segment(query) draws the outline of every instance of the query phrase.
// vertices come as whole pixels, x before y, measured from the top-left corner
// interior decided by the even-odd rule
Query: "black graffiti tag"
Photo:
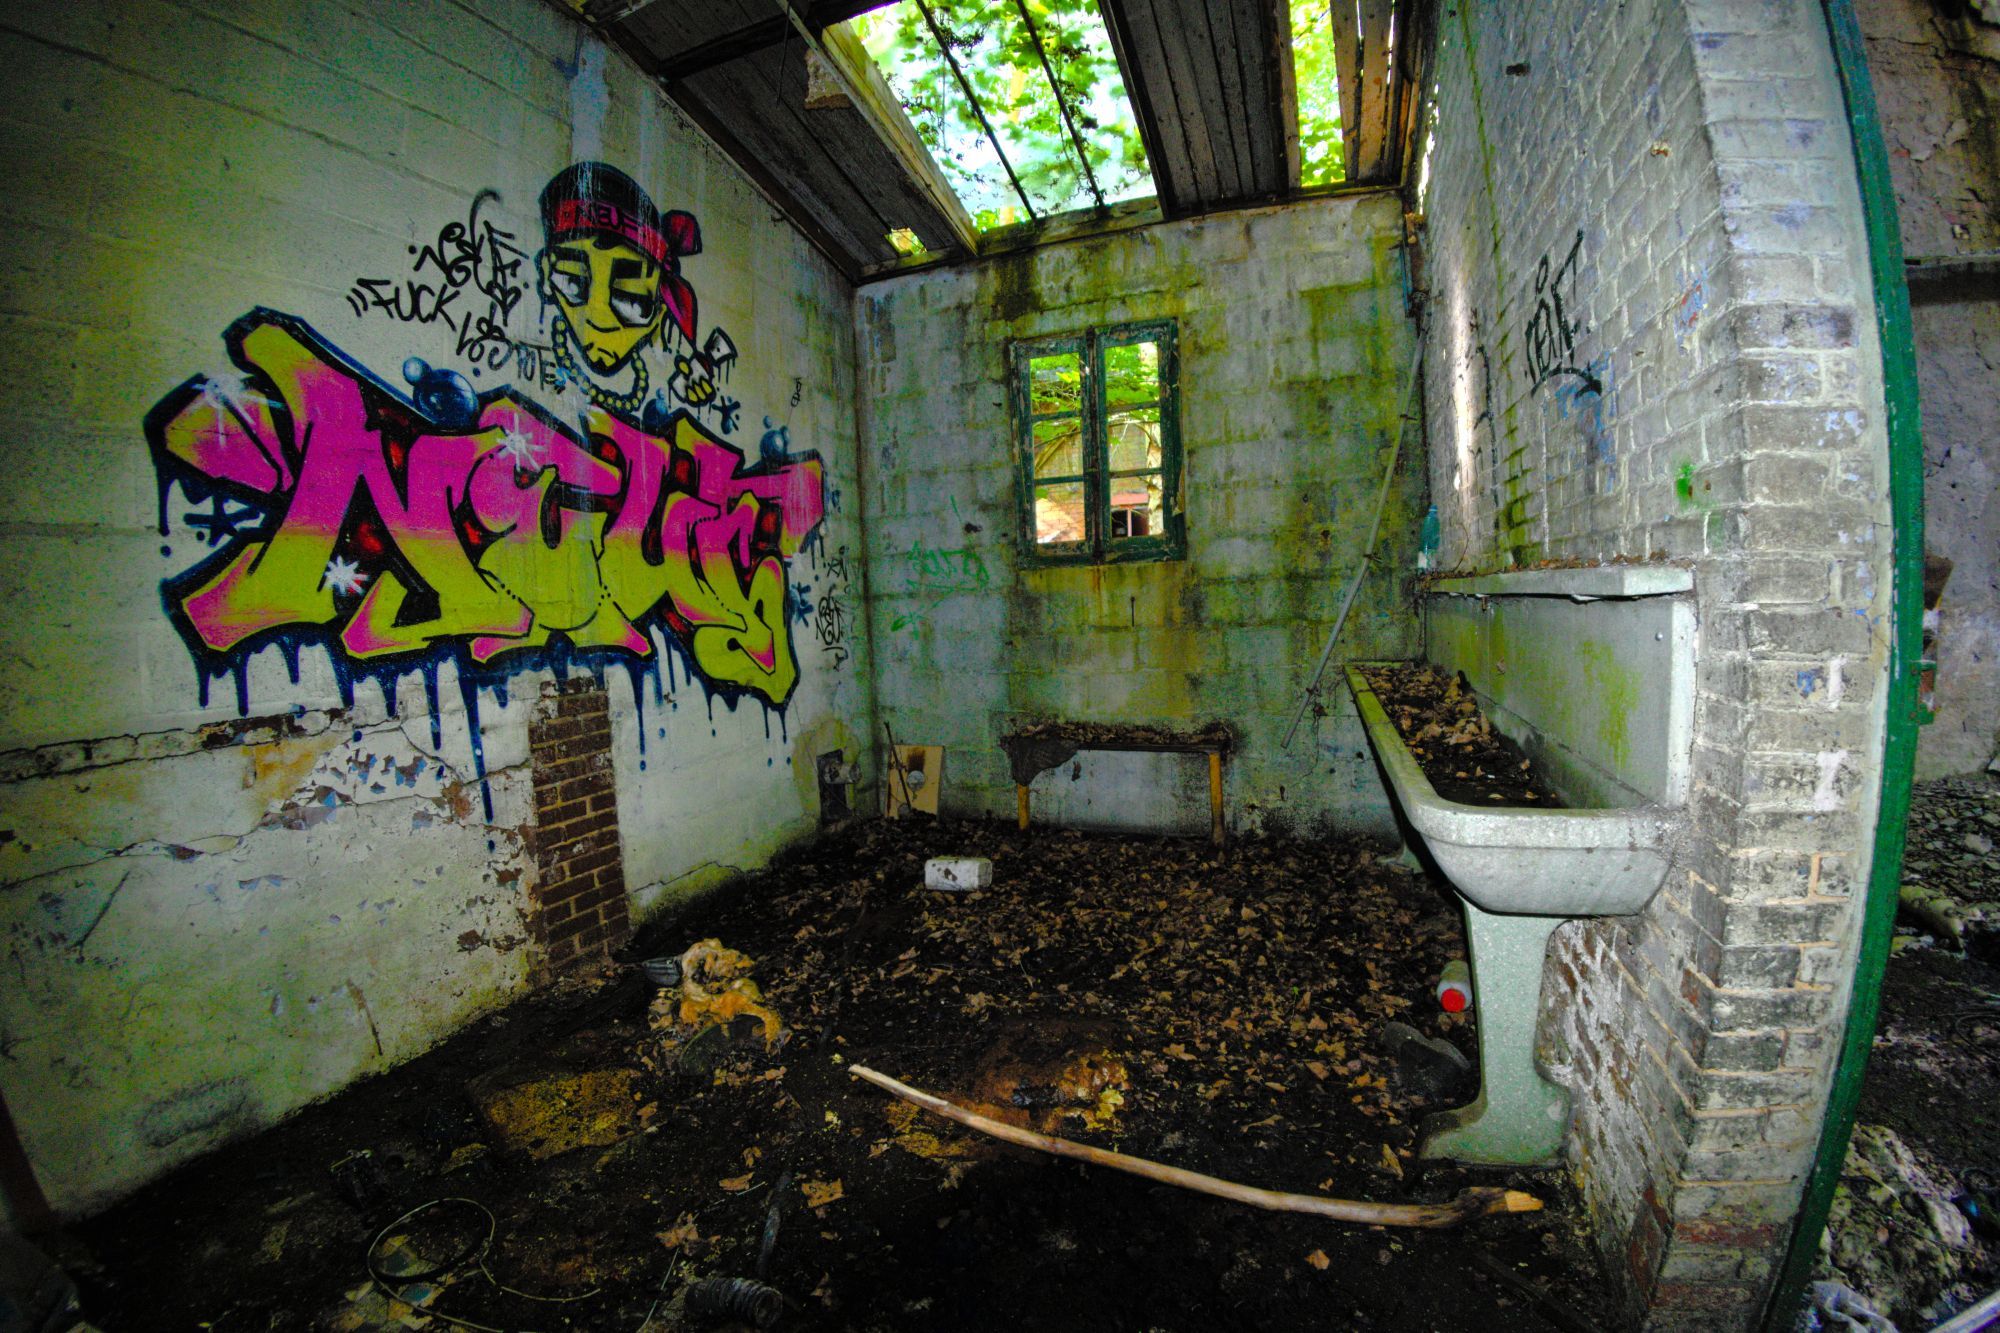
[[[488,189],[475,196],[465,219],[444,224],[430,244],[408,247],[414,258],[409,278],[358,278],[346,299],[357,317],[375,313],[403,323],[443,324],[454,333],[456,353],[476,367],[502,369],[519,354],[516,344],[505,329],[508,321],[527,293],[525,252],[515,244],[515,234],[481,215],[484,207],[499,200],[498,192]]]
[[[1595,376],[1581,363],[1576,351],[1576,335],[1582,327],[1582,319],[1570,317],[1576,306],[1578,269],[1584,233],[1579,229],[1565,258],[1552,268],[1551,254],[1544,254],[1537,267],[1534,288],[1535,302],[1525,331],[1526,371],[1531,381],[1530,392],[1559,375],[1573,375],[1585,381],[1587,389],[1595,384]]]

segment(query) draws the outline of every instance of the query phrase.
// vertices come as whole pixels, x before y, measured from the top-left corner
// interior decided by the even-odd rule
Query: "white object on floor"
[[[925,870],[925,887],[936,890],[957,892],[988,888],[992,884],[992,860],[981,857],[938,857],[927,860]]]

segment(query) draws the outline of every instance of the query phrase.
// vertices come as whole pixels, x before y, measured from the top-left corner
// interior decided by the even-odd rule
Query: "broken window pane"
[[[1107,441],[1109,456],[1108,465],[1112,472],[1158,468],[1161,464],[1159,433],[1160,414],[1157,405],[1113,413],[1108,418]]]
[[[1034,471],[1037,478],[1078,477],[1084,474],[1082,424],[1078,416],[1036,422],[1033,428],[1034,446]]]
[[[850,22],[978,228],[983,229],[1152,194],[1154,189],[1129,101],[1095,0],[1028,0],[1026,19],[1017,0],[904,0]]]
[[[1327,0],[1291,0],[1292,47],[1302,187],[1330,185],[1345,180],[1343,131],[1341,126],[1337,70],[1330,9]]]
[[[1039,544],[1078,543],[1085,540],[1085,486],[1081,481],[1037,486],[1035,490],[1035,519],[1036,539]]]
[[[1161,475],[1155,474],[1118,478],[1112,480],[1110,535],[1113,539],[1146,537],[1161,534],[1161,514],[1163,490]]]
[[[1034,356],[1030,362],[1030,381],[1031,407],[1036,416],[1079,411],[1082,403],[1081,354],[1074,352]]]
[[[1158,343],[1148,341],[1114,345],[1106,349],[1105,360],[1106,402],[1113,409],[1132,404],[1153,403],[1160,398]]]

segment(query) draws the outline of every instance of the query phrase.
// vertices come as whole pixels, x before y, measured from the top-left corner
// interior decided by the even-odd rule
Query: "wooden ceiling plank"
[[[1298,114],[1298,100],[1290,18],[1290,0],[1264,0],[1272,31],[1273,93],[1277,106],[1277,125],[1283,157],[1282,191],[1288,195],[1300,189],[1302,172]]]
[[[752,147],[739,139],[730,124],[713,110],[691,89],[683,86],[672,93],[677,106],[774,202],[788,220],[852,282],[858,282],[867,264],[851,237],[840,235],[823,223],[828,211],[798,189],[794,180],[781,178]]]
[[[866,143],[851,143],[836,131],[835,114],[804,108],[807,79],[803,48],[796,43],[768,48],[725,68],[741,71],[747,81],[768,90],[764,99],[750,105],[781,126],[831,195],[848,201],[841,219],[867,243],[872,254],[885,248],[894,253],[886,238],[895,227],[878,196],[856,179],[854,168],[865,153]]]
[[[1185,201],[1197,193],[1188,148],[1180,124],[1172,81],[1166,72],[1156,30],[1145,28],[1132,11],[1136,5],[1150,18],[1150,5],[1144,0],[1099,0],[1127,94],[1134,110],[1164,215],[1177,218],[1185,211]]]
[[[1360,35],[1356,10],[1357,0],[1329,0],[1331,35],[1335,56],[1338,101],[1343,138],[1343,180],[1351,182],[1357,179],[1355,167],[1359,150],[1360,128]]]
[[[784,113],[769,85],[739,61],[716,67],[678,85],[698,97],[716,119],[726,125],[747,154],[754,156],[825,229],[835,236],[860,269],[894,254],[875,226],[878,221],[870,204],[826,162],[823,150],[803,129],[796,116]]]
[[[928,248],[976,253],[978,242],[977,228],[905,112],[896,96],[855,34],[835,27],[821,33],[822,53],[844,79],[856,103],[852,115],[864,122],[896,162],[906,183],[925,202],[925,227],[919,233]]]
[[[1182,6],[1187,0],[1144,0],[1153,32],[1160,45],[1164,76],[1172,82],[1178,124],[1185,142],[1197,187],[1189,203],[1202,212],[1227,196],[1233,182],[1233,171],[1225,176],[1226,150],[1219,156],[1210,128],[1224,124],[1213,79],[1202,80],[1194,53],[1207,38],[1205,19],[1198,34],[1190,33]]]
[[[639,18],[649,22],[648,39],[660,56],[663,77],[682,78],[784,42],[794,33],[789,19],[773,0],[740,0],[747,8],[744,21],[727,30],[694,42],[674,37],[673,28],[686,25],[680,18],[649,10]],[[808,27],[817,33],[882,6],[890,0],[824,0],[809,7],[799,5]],[[688,4],[687,9],[699,9],[699,4]],[[705,26],[704,33],[715,31]]]
[[[1386,161],[1389,136],[1391,47],[1389,41],[1396,0],[1361,0],[1362,48],[1360,87],[1360,132],[1356,171],[1349,176],[1352,181],[1373,182],[1382,179],[1387,169]]]
[[[773,15],[782,19],[773,6],[757,0],[753,12],[746,12],[745,0],[716,0],[701,4],[655,4],[623,20],[621,26],[638,37],[669,69],[689,52],[728,43],[747,30],[766,30]]]
[[[871,209],[880,245],[888,248],[887,233],[905,227],[915,230],[927,245],[943,251],[973,251],[977,237],[961,207],[962,233],[913,178],[910,167],[885,140],[869,114],[857,108],[804,109],[808,77],[803,43],[792,43],[745,58],[740,64],[754,68],[811,144],[816,145],[826,165]],[[857,229],[866,224],[864,215],[855,215],[850,222]]]
[[[1391,122],[1390,169],[1397,179],[1408,178],[1415,162],[1416,141],[1420,133],[1436,13],[1435,0],[1405,0],[1399,10],[1395,58],[1396,78],[1394,83],[1396,108]]]
[[[1253,112],[1244,80],[1241,58],[1244,35],[1237,30],[1233,0],[1202,0],[1201,7],[1210,30],[1209,61],[1223,106],[1228,148],[1236,183],[1231,200],[1249,198],[1256,193],[1252,138],[1248,122]]]
[[[1275,64],[1276,45],[1268,0],[1232,0],[1238,43],[1236,54],[1244,89],[1242,118],[1251,148],[1247,171],[1253,196],[1260,198],[1277,197],[1286,187],[1284,147],[1277,98],[1278,79]]]

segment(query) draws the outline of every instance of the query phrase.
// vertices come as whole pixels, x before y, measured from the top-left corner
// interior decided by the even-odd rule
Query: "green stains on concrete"
[[[1675,493],[1683,509],[1694,505],[1694,494],[1693,485],[1694,469],[1691,461],[1682,461],[1675,474]]]
[[[1037,256],[1035,252],[1025,251],[1012,255],[1000,257],[993,264],[995,290],[992,308],[997,319],[1010,323],[1036,313],[1042,306],[1035,267]]]
[[[1642,697],[1642,684],[1636,671],[1618,662],[1612,648],[1599,642],[1584,640],[1575,649],[1594,692],[1596,720],[1596,740],[1615,771],[1623,774],[1631,765],[1630,720]]]
[[[1675,492],[1680,508],[1684,511],[1690,510],[1708,513],[1714,507],[1703,495],[1709,488],[1709,482],[1697,482],[1695,466],[1692,461],[1682,461],[1675,472]]]

